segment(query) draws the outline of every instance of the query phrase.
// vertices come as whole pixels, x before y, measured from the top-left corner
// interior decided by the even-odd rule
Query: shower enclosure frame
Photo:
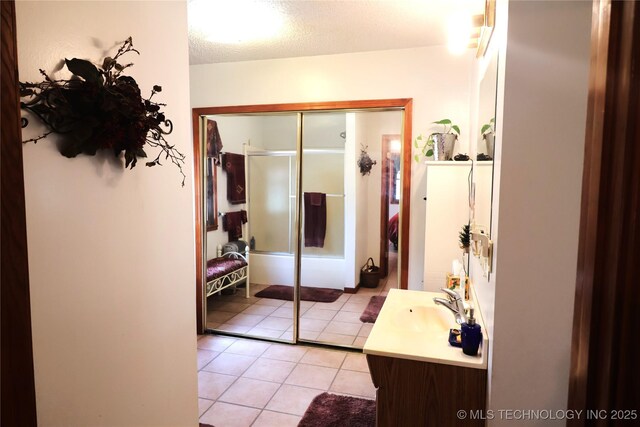
[[[403,166],[401,211],[400,220],[400,250],[399,254],[400,288],[407,290],[408,272],[410,195],[411,184],[412,98],[398,98],[393,99],[277,104],[208,107],[192,108],[192,121],[194,157],[195,231],[197,333],[204,333],[206,322],[205,290],[204,283],[206,259],[205,250],[206,243],[205,234],[206,226],[204,222],[204,179],[205,163],[203,142],[204,134],[203,118],[207,116],[227,114],[333,112],[343,111],[348,112],[377,111],[389,109],[403,110],[402,131],[402,149],[401,153]],[[297,255],[300,250],[300,239],[297,239],[295,270],[295,283],[299,285],[301,264],[301,257]],[[299,121],[297,135],[297,151],[302,153],[302,125]],[[297,296],[298,286],[294,286],[294,317],[298,317],[299,300]],[[297,331],[294,331],[294,342],[298,341]],[[300,215],[298,202],[296,217]]]

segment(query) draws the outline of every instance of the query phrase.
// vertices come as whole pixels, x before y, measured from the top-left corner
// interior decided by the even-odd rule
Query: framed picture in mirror
[[[216,168],[214,162],[214,158],[208,156],[206,160],[206,227],[207,231],[217,230],[218,226],[217,203],[217,183]]]

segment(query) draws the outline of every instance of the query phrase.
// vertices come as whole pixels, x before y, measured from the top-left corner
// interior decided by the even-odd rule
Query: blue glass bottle
[[[474,308],[470,308],[470,314],[468,320],[461,325],[461,340],[463,353],[472,356],[477,355],[479,347],[482,337],[481,326],[477,324],[474,315]]]

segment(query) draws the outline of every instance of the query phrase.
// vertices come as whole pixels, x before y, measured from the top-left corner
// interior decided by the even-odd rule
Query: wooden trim
[[[193,151],[194,180],[195,210],[195,248],[196,270],[196,284],[197,330],[200,335],[204,332],[206,321],[206,316],[204,304],[204,269],[203,250],[202,229],[204,224],[203,211],[203,190],[201,185],[202,179],[202,164],[201,160],[202,152],[200,137],[200,115],[194,109],[192,113]]]
[[[213,190],[213,197],[212,201],[213,207],[213,220],[210,224],[207,217],[207,232],[212,231],[216,231],[218,228],[218,224],[219,220],[218,215],[218,207],[217,200],[218,196],[217,179],[217,168],[213,158],[208,157],[206,160],[206,164],[205,166],[207,169],[210,162],[211,164],[211,175],[208,175],[207,178]]]
[[[1,348],[1,417],[0,424],[8,426],[37,426],[35,386],[34,378],[27,246],[22,147],[21,137],[17,61],[15,2],[11,1],[0,1],[1,64],[0,69],[0,87],[1,105],[0,109],[1,213]]]
[[[351,288],[352,287],[345,287],[344,289],[344,293],[349,294],[355,294],[359,291],[360,287],[360,283],[358,283],[355,287]]]
[[[413,101],[410,98],[404,107],[405,112],[404,117],[402,135],[402,158],[403,168],[402,183],[401,204],[400,229],[400,250],[398,260],[400,272],[400,289],[408,289],[409,251],[409,235],[411,196],[411,170],[413,162],[412,157],[412,133]]]
[[[202,298],[203,292],[203,277],[202,240],[201,236],[203,223],[200,183],[202,179],[199,160],[201,153],[199,131],[199,117],[208,115],[261,113],[276,112],[294,112],[317,111],[377,109],[400,108],[404,109],[404,116],[402,132],[403,138],[403,155],[402,202],[400,226],[400,250],[402,254],[399,258],[400,280],[400,289],[407,289],[408,283],[409,228],[411,175],[412,109],[412,98],[407,98],[305,103],[247,105],[192,108],[192,115],[194,158],[195,201],[196,214],[195,219],[196,247],[196,294],[198,299],[197,304],[197,323],[198,331],[204,331],[205,316]]]
[[[640,257],[640,148],[640,83],[637,74],[640,64],[640,6],[635,2],[596,0],[593,5],[590,76],[577,274],[574,313],[568,407],[577,410],[605,410],[609,415],[611,410],[630,410],[640,408],[640,395],[635,363],[638,348],[636,337],[638,327],[637,302],[640,298],[635,265]],[[583,417],[567,421],[570,426],[592,425]],[[616,425],[617,421],[609,418],[597,425]]]

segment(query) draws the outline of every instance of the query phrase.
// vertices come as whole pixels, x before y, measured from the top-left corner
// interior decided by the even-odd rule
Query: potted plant
[[[481,131],[482,138],[484,139],[486,145],[487,155],[491,158],[487,160],[493,159],[494,152],[495,130],[495,118],[492,118],[488,123],[482,126]]]
[[[469,223],[462,226],[462,230],[459,233],[459,239],[460,247],[463,251],[465,253],[469,253],[470,243],[471,239],[470,238],[470,225]]]
[[[451,160],[453,155],[455,144],[460,134],[460,128],[449,119],[443,119],[432,123],[443,126],[443,132],[432,133],[427,137],[420,135],[414,140],[414,146],[421,149],[423,156],[428,157],[434,156],[434,160]],[[416,161],[421,160],[417,154],[415,157]]]

